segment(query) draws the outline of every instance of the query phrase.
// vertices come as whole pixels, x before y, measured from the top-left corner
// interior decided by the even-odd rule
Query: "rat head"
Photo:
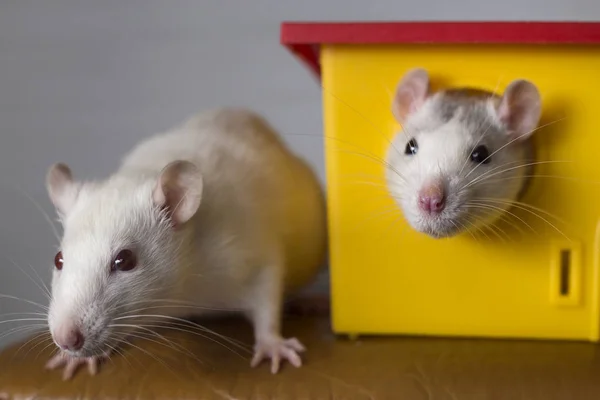
[[[181,278],[177,273],[181,255],[177,250],[185,236],[185,224],[196,212],[200,203],[202,191],[202,178],[195,165],[186,161],[176,161],[166,166],[156,178],[142,179],[135,175],[130,177],[121,174],[100,183],[75,181],[69,168],[63,164],[56,164],[49,169],[47,176],[47,187],[50,198],[60,217],[64,230],[60,251],[55,256],[48,324],[54,341],[60,348],[77,357],[101,355],[119,342],[136,322],[129,316],[147,313],[148,307],[153,307],[150,313],[157,313],[157,304],[151,299],[165,299],[176,288]]]
[[[398,85],[392,108],[395,117],[402,127],[401,132],[397,133],[387,154],[386,177],[389,190],[401,208],[406,219],[414,229],[435,238],[454,236],[464,230],[480,227],[494,222],[516,201],[524,188],[532,161],[532,148],[529,138],[539,123],[541,104],[539,92],[533,84],[524,80],[516,80],[510,83],[501,96],[475,89],[451,89],[431,94],[429,90],[429,76],[422,68],[407,72]]]

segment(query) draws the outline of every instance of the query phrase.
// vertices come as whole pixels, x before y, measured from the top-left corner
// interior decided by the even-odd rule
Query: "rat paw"
[[[75,358],[61,351],[60,353],[52,357],[46,364],[45,369],[52,370],[59,368],[64,367],[63,376],[64,381],[70,380],[75,374],[79,367],[83,365],[87,365],[90,375],[96,375],[98,371],[99,363],[108,357],[108,355],[82,358]]]
[[[255,351],[254,356],[251,362],[251,367],[256,367],[266,358],[271,358],[271,371],[274,375],[278,372],[280,365],[281,359],[287,359],[293,366],[298,367],[302,366],[302,361],[298,353],[305,351],[305,347],[295,338],[285,339],[278,337],[259,340],[255,346]]]

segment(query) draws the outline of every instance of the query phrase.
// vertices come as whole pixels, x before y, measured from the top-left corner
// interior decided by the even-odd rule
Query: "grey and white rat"
[[[535,85],[527,80],[514,80],[506,88],[502,96],[482,90],[467,88],[453,88],[430,93],[430,80],[427,71],[418,67],[406,73],[398,84],[392,106],[393,114],[402,127],[393,139],[386,156],[386,181],[390,194],[394,197],[409,225],[417,231],[434,238],[452,237],[464,231],[489,225],[498,220],[523,193],[527,185],[533,154],[533,147],[530,139],[539,122],[541,111],[541,97]]]
[[[114,174],[103,181],[79,181],[74,179],[69,167],[62,163],[54,164],[47,173],[47,189],[64,228],[60,249],[55,258],[48,322],[51,335],[61,351],[47,363],[47,368],[65,367],[63,377],[68,380],[80,365],[87,365],[94,374],[100,360],[145,322],[145,314],[178,318],[213,310],[241,311],[249,317],[254,327],[255,353],[250,365],[257,366],[264,358],[271,358],[271,372],[276,373],[283,358],[298,367],[302,364],[299,354],[305,348],[296,338],[284,339],[279,331],[283,296],[310,282],[323,264],[326,250],[326,213],[322,189],[312,170],[286,147],[266,120],[253,112],[240,109],[219,109],[198,114],[171,131],[148,138],[131,151]]]

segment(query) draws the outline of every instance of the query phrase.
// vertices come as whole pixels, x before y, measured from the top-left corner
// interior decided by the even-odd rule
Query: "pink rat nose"
[[[56,331],[54,336],[56,342],[61,349],[71,351],[75,351],[80,350],[83,346],[85,341],[83,335],[79,329],[70,327],[66,329],[60,329]]]
[[[443,187],[440,183],[430,185],[426,186],[419,192],[418,199],[418,205],[420,209],[424,212],[428,214],[439,214],[445,207],[446,203],[446,199]]]

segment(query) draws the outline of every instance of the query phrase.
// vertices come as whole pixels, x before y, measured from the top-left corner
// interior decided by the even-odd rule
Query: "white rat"
[[[265,120],[249,110],[221,109],[199,114],[171,131],[145,140],[126,156],[119,170],[104,181],[82,182],[74,180],[69,167],[61,163],[51,166],[47,176],[47,189],[64,227],[60,250],[56,255],[48,320],[52,337],[61,350],[46,366],[51,369],[65,366],[63,377],[68,380],[80,365],[87,365],[94,375],[99,361],[136,329],[122,326],[144,325],[144,317],[127,316],[145,314],[184,317],[213,309],[243,311],[254,324],[255,352],[251,365],[256,367],[264,358],[271,358],[271,372],[276,373],[283,358],[298,368],[301,364],[299,353],[305,349],[296,338],[284,339],[280,333],[280,317],[284,295],[310,282],[323,264],[326,250],[326,214],[322,189],[312,170],[286,148]],[[198,306],[192,312],[189,305]]]
[[[480,229],[498,220],[511,205],[520,198],[526,188],[532,164],[533,148],[530,138],[539,123],[541,108],[540,94],[533,84],[525,80],[512,81],[501,96],[482,90],[467,88],[456,88],[430,93],[428,73],[422,69],[413,69],[404,75],[398,85],[392,107],[393,114],[403,129],[396,134],[387,153],[386,166],[386,178],[389,191],[396,200],[408,222],[415,230],[435,238],[451,237],[473,228]]]

